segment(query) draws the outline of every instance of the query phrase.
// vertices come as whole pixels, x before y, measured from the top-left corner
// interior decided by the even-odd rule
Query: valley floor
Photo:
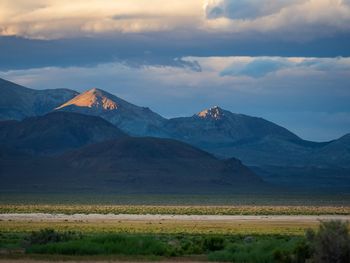
[[[0,200],[0,263],[49,262],[65,262],[69,263],[80,262],[142,262],[159,261],[167,263],[220,261],[251,262],[261,262],[262,256],[266,262],[281,262],[281,256],[289,260],[297,256],[302,258],[312,256],[306,253],[310,247],[306,237],[307,231],[316,231],[323,221],[338,220],[350,223],[350,213],[349,196],[317,196],[304,203],[309,198],[266,196],[210,196],[153,196],[146,198],[138,196],[111,196],[110,202],[90,196],[95,201],[90,203],[88,197],[82,202],[70,196],[63,196],[37,195],[1,195]],[[40,197],[34,202],[35,197]],[[276,202],[270,202],[273,198]]]
[[[88,260],[75,260],[69,261],[71,260],[66,260],[60,261],[54,260],[55,263],[85,263],[83,262],[92,263],[126,263],[124,262],[131,263],[140,263],[140,260],[134,261],[126,260],[128,261],[118,260],[92,260],[86,259]],[[24,259],[26,260],[18,259],[7,259],[1,260],[0,258],[0,263],[48,263],[53,261],[51,260],[44,260]],[[192,261],[191,259],[187,259],[181,258],[182,259],[174,260],[163,260],[159,262],[162,263],[178,263],[182,262],[195,263],[205,263],[205,261]],[[142,263],[153,263],[156,261],[142,261]]]
[[[30,263],[65,262],[69,263],[80,262],[90,262],[94,263],[105,262],[150,262],[159,261],[164,263],[221,261],[238,262],[291,262],[281,260],[281,255],[288,260],[297,256],[306,259],[312,255],[308,254],[310,246],[304,234],[311,229],[316,230],[322,221],[339,220],[350,223],[349,207],[321,207],[310,215],[299,214],[271,214],[274,207],[268,207],[269,214],[264,215],[180,214],[151,214],[85,213],[75,214],[71,209],[69,213],[37,213],[29,212],[34,207],[2,205],[0,211],[0,263]],[[179,207],[188,212],[194,207]],[[14,213],[16,209],[22,211]]]

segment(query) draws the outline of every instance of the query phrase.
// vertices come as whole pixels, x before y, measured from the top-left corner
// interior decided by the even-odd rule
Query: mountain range
[[[166,119],[147,108],[134,105],[118,97],[100,89],[92,89],[79,94],[75,91],[62,89],[37,91],[26,88],[1,79],[0,84],[0,119],[7,121],[0,122],[0,143],[3,147],[2,156],[29,156],[37,162],[41,158],[49,158],[55,165],[63,161],[66,174],[74,173],[78,167],[91,167],[84,173],[93,175],[102,169],[108,178],[117,173],[119,167],[131,160],[122,177],[129,173],[129,178],[136,176],[134,182],[144,182],[146,177],[155,185],[167,173],[174,182],[184,175],[189,181],[198,179],[198,174],[203,174],[202,189],[210,188],[209,182],[220,182],[212,189],[218,189],[228,182],[225,178],[226,165],[233,165],[236,174],[242,174],[241,183],[251,181],[253,185],[262,184],[256,174],[269,183],[295,187],[319,187],[340,186],[344,189],[350,189],[350,134],[346,135],[336,140],[321,143],[304,140],[286,129],[265,119],[233,113],[216,106],[202,111],[189,117]],[[194,148],[200,157],[188,160],[180,154]],[[215,165],[201,171],[202,163],[211,162],[202,157],[208,152]],[[129,147],[132,154],[127,157],[118,155],[118,149],[128,152]],[[214,177],[206,180],[205,171],[210,172]],[[149,160],[138,169],[141,160]],[[156,147],[158,143],[164,146],[163,150]],[[138,153],[144,153],[141,159],[137,157]],[[180,156],[172,156],[173,152],[177,152]],[[108,145],[114,149],[108,152]],[[237,176],[234,185],[240,181]],[[150,154],[155,159],[147,159]],[[96,164],[113,170],[101,168]],[[84,156],[89,151],[90,157]],[[34,167],[33,160],[29,164]],[[144,152],[143,147],[149,149]],[[157,156],[158,151],[163,154]],[[256,178],[247,180],[243,178]]]
[[[50,191],[54,192],[67,191],[102,191],[124,193],[134,192],[141,193],[194,193],[230,192],[244,189],[258,187],[265,187],[264,182],[247,167],[235,158],[221,160],[208,153],[187,144],[175,140],[147,137],[130,137],[108,122],[99,117],[67,112],[53,112],[43,116],[26,118],[22,121],[6,121],[0,122],[0,167],[1,191]]]
[[[254,166],[272,165],[277,166],[299,166],[312,165],[320,167],[338,166],[350,168],[350,159],[349,144],[342,138],[329,142],[321,143],[304,140],[286,129],[262,118],[233,113],[216,106],[202,111],[190,117],[166,119],[146,108],[136,106],[102,90],[92,89],[78,95],[54,110],[75,112],[102,117],[116,126],[131,136],[149,136],[174,139],[182,141],[212,153],[222,158],[238,157],[246,164]]]

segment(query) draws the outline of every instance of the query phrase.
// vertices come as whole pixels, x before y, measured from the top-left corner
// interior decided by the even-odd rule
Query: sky
[[[82,91],[95,87],[103,89],[140,106],[146,106],[166,117],[190,116],[206,108],[216,105],[233,112],[263,117],[285,127],[305,139],[317,141],[332,140],[350,132],[350,0],[193,0],[181,1],[167,0],[0,0],[0,77],[36,89],[66,88]]]

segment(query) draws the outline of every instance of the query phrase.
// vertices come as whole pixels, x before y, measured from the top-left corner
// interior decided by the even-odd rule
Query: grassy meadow
[[[168,258],[187,258],[187,260],[195,259],[199,261],[230,261],[245,262],[252,259],[255,260],[259,257],[259,262],[280,262],[280,255],[299,256],[300,250],[307,251],[307,247],[304,236],[278,235],[246,235],[210,234],[204,235],[188,234],[140,234],[112,233],[91,233],[71,231],[65,232],[57,232],[47,229],[45,230],[28,233],[7,233],[1,232],[0,237],[0,249],[9,249],[18,253],[8,253],[7,258],[42,258],[55,260],[60,259],[80,259],[88,256],[93,258],[104,259],[107,257],[118,259],[160,260]]]
[[[293,234],[289,233],[270,234],[245,232],[223,233],[216,231],[196,233],[185,228],[179,233],[167,233],[163,230],[159,234],[151,228],[145,233],[126,233],[121,230],[108,232],[95,232],[90,229],[75,228],[83,231],[65,229],[55,224],[51,224],[58,230],[46,228],[33,231],[33,226],[21,227],[19,232],[0,231],[0,251],[7,251],[7,254],[2,254],[2,258],[15,259],[25,259],[66,260],[70,259],[79,260],[131,260],[135,259],[139,261],[146,260],[164,260],[172,258],[178,261],[193,261],[246,262],[269,263],[316,262],[317,256],[325,251],[324,247],[341,249],[339,255],[343,258],[341,262],[346,262],[348,254],[350,250],[348,229],[349,225],[335,221],[328,223],[323,223],[317,232],[309,229],[304,233]],[[335,235],[339,235],[341,241],[328,239]],[[32,232],[21,232],[26,229]],[[173,224],[171,228],[177,228]],[[46,226],[41,223],[41,227]]]

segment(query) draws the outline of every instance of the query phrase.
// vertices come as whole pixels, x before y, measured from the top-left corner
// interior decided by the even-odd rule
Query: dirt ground
[[[324,220],[337,220],[350,221],[350,216],[346,215],[322,215],[318,216],[300,215],[278,215],[262,216],[240,215],[163,215],[154,215],[148,214],[144,215],[122,214],[75,214],[71,215],[59,214],[31,213],[22,214],[10,213],[8,214],[0,214],[0,220],[29,221],[70,221],[83,221],[87,222],[116,220],[147,221],[171,220],[186,221],[248,221],[255,222],[253,221],[280,222],[318,222]]]
[[[116,261],[112,260],[100,261],[89,260],[75,261],[53,261],[35,260],[31,260],[27,259],[23,260],[5,259],[4,260],[0,259],[0,263],[50,263],[54,262],[55,263],[85,263],[83,262],[90,263],[138,263],[156,263],[153,261]],[[163,263],[179,263],[183,262],[190,263],[206,263],[202,261],[191,261],[185,260],[179,259],[181,260],[162,261],[158,261],[156,262]]]

